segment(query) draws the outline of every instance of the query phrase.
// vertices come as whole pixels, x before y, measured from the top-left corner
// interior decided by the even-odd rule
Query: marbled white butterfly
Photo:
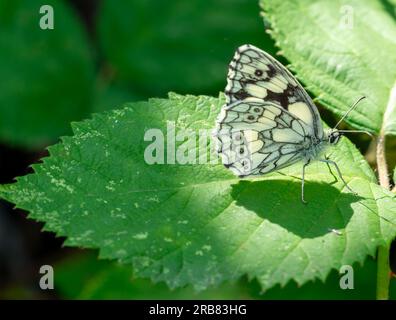
[[[336,130],[338,125],[363,97],[357,101],[337,124],[334,129],[324,130],[322,126],[320,116],[316,106],[307,93],[292,74],[279,62],[265,52],[251,45],[244,45],[238,48],[230,64],[225,92],[226,98],[226,103],[223,107],[216,123],[217,151],[221,156],[223,164],[233,172],[240,177],[265,174],[288,166],[302,160],[302,190],[301,198],[304,203],[304,176],[306,166],[313,160],[318,160],[334,166],[340,178],[348,189],[352,192],[345,181],[337,164],[333,161],[321,156],[328,145],[336,145],[345,130]]]

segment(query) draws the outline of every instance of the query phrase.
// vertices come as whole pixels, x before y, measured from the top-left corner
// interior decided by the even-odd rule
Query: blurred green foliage
[[[216,94],[224,88],[228,62],[235,48],[242,43],[252,43],[265,48],[270,52],[275,52],[273,42],[265,32],[256,1],[233,0],[187,1],[140,1],[128,0],[99,2],[93,34],[83,28],[83,23],[69,3],[59,0],[52,0],[44,2],[54,7],[55,30],[43,30],[39,27],[41,0],[2,0],[0,4],[0,71],[3,80],[0,84],[0,141],[23,148],[40,148],[53,142],[61,135],[70,133],[70,122],[86,118],[89,113],[111,109],[124,102],[140,100],[174,91],[185,93]]]
[[[0,72],[2,79],[0,83],[0,138],[1,142],[28,148],[39,147],[49,143],[68,130],[70,121],[79,119],[88,116],[90,109],[94,76],[94,66],[88,42],[81,25],[72,9],[61,1],[51,0],[44,3],[54,6],[55,15],[55,30],[42,30],[39,26],[39,21],[42,16],[39,11],[44,2],[38,0],[2,0],[0,6]]]
[[[340,275],[333,270],[330,274],[325,284],[320,281],[310,282],[300,287],[293,282],[289,283],[283,288],[277,286],[262,294],[259,285],[256,280],[249,281],[245,278],[233,283],[226,283],[218,287],[198,292],[194,291],[190,286],[180,289],[171,290],[163,283],[155,284],[148,280],[134,278],[132,269],[128,266],[102,260],[98,260],[94,254],[80,254],[71,257],[56,267],[56,279],[55,286],[60,297],[72,299],[268,299],[375,299],[376,265],[374,260],[369,257],[363,266],[356,264],[354,268],[354,289],[342,290],[339,285]],[[391,298],[396,298],[396,282],[392,282],[391,291]]]
[[[170,91],[189,94],[216,94],[224,88],[225,76],[227,72],[227,65],[235,48],[244,43],[251,43],[265,48],[271,53],[275,52],[272,41],[264,31],[264,25],[259,14],[257,1],[234,0],[184,1],[159,1],[155,0],[141,1],[122,0],[118,1],[104,0],[99,13],[98,36],[103,53],[118,77],[127,82],[136,90],[150,96],[163,96]]]

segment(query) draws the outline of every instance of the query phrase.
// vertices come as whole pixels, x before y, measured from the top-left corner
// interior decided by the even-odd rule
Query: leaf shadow
[[[358,201],[363,198],[351,193],[345,193],[327,183],[311,182],[306,181],[305,186],[305,197],[307,204],[302,203],[301,198],[301,182],[297,181],[283,180],[263,180],[259,181],[249,180],[242,180],[232,186],[232,196],[235,200],[237,205],[255,213],[260,217],[280,226],[298,236],[302,238],[317,238],[335,230],[343,230],[349,222],[353,214],[353,210],[351,204]]]

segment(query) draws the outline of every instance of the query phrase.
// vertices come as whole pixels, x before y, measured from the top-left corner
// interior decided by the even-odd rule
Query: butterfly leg
[[[304,204],[308,204],[307,203],[304,198],[304,191],[305,175],[305,170],[306,166],[310,163],[310,160],[309,160],[303,165],[302,172],[302,176],[301,193],[301,199]]]
[[[333,182],[337,182],[338,181],[337,177],[336,177],[331,169],[331,168],[328,162],[326,162],[326,166],[327,165],[329,171],[333,177],[335,181]],[[325,160],[329,160],[329,159],[328,155],[325,155]]]
[[[321,159],[320,161],[325,163],[334,165],[338,174],[338,175],[344,184],[347,189],[354,194],[358,194],[350,188],[344,179],[340,170],[336,162],[333,161],[328,159]]]

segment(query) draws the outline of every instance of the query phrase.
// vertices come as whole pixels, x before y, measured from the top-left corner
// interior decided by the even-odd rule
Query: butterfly
[[[237,49],[230,64],[227,79],[227,85],[225,89],[226,103],[223,107],[217,119],[215,133],[217,140],[217,151],[220,155],[224,166],[240,177],[261,175],[282,169],[298,162],[303,162],[302,171],[301,198],[302,202],[306,203],[304,196],[305,169],[311,161],[318,160],[334,166],[341,180],[349,191],[354,192],[346,183],[336,162],[323,156],[324,152],[329,145],[336,145],[345,131],[336,129],[341,122],[355,107],[362,97],[350,108],[333,129],[324,130],[318,110],[313,101],[297,80],[281,63],[265,52],[251,45],[243,45]]]

